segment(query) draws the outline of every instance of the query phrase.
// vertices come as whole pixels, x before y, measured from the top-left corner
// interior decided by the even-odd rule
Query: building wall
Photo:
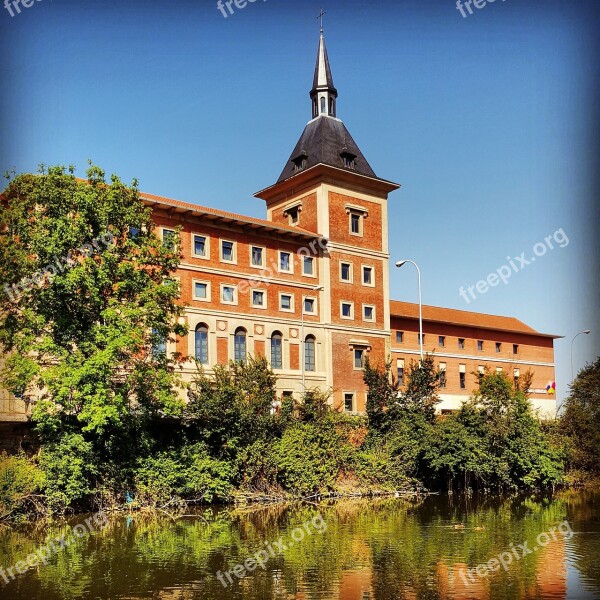
[[[443,401],[438,407],[439,410],[457,410],[477,386],[479,369],[486,368],[493,370],[501,369],[511,377],[517,373],[521,378],[530,369],[533,373],[533,381],[530,393],[530,399],[534,408],[539,409],[543,416],[555,416],[556,398],[546,392],[546,386],[554,381],[554,359],[553,338],[517,332],[509,332],[496,329],[484,329],[446,323],[437,323],[424,320],[424,351],[435,354],[435,364],[446,363],[447,381],[446,388],[439,391]],[[406,371],[411,361],[417,361],[419,357],[419,344],[418,340],[419,324],[417,319],[393,316],[391,343],[395,369],[398,365],[398,360],[403,361]],[[461,365],[465,372],[465,389],[461,388],[460,381]],[[464,339],[464,348],[459,348],[459,339]],[[483,349],[479,350],[478,341],[483,341]],[[398,338],[398,332],[403,334],[401,343]],[[497,343],[501,344],[498,352],[496,348]],[[440,336],[444,337],[442,346]]]

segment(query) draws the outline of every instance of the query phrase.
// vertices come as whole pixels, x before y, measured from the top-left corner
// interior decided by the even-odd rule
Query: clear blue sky
[[[598,46],[594,39],[600,23],[596,0],[497,0],[464,19],[451,0],[329,1],[325,3],[327,44],[339,97],[338,112],[378,175],[403,185],[390,199],[391,258],[412,258],[422,266],[425,303],[517,317],[541,331],[566,336],[556,342],[557,380],[562,395],[570,379],[569,348],[572,335],[587,327],[595,332],[576,341],[575,362],[580,366],[600,353],[600,337],[596,290],[598,272],[593,253],[597,225],[589,208],[594,190],[593,108],[597,109]],[[2,72],[0,170],[33,171],[38,164],[75,164],[82,176],[88,159],[128,181],[136,177],[144,191],[263,218],[265,206],[251,195],[275,182],[310,115],[309,98],[318,38],[317,15],[323,0],[258,0],[225,19],[212,0],[141,2],[102,0],[39,0],[12,18],[0,5],[0,43]],[[472,286],[505,263],[507,256],[532,255],[532,246],[562,227],[570,245],[552,251],[468,305],[458,292],[460,286]],[[408,268],[392,272],[392,297],[416,302],[416,275]]]

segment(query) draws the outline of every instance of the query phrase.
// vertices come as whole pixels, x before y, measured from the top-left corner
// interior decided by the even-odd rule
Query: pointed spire
[[[321,32],[318,51],[312,90],[311,89],[310,95],[312,102],[312,117],[325,116],[336,117],[336,105],[338,93],[334,85],[329,61],[323,32],[321,24]]]

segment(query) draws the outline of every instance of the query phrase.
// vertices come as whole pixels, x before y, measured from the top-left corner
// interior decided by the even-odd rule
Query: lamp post
[[[421,272],[419,267],[416,262],[407,259],[396,262],[396,267],[400,268],[404,266],[406,263],[410,263],[414,265],[417,271],[418,277],[419,308],[419,325],[420,359],[422,365],[423,359],[423,331],[422,308],[422,297],[421,276]]]
[[[302,296],[301,317],[301,342],[302,355],[301,359],[302,369],[302,382],[303,394],[306,390],[305,383],[305,347],[304,324],[304,303],[306,297]],[[310,288],[310,291],[313,292],[323,291],[324,287],[320,285]]]
[[[578,336],[583,334],[587,335],[591,333],[591,330],[583,330],[575,335],[572,340],[571,343],[570,358],[571,356],[571,380],[572,382],[574,378],[573,359],[573,344],[575,340]]]

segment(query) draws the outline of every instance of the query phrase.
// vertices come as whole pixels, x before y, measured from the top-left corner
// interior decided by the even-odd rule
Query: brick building
[[[181,250],[183,257],[177,275],[190,332],[188,338],[166,343],[166,350],[194,356],[207,367],[245,358],[248,354],[265,355],[278,375],[278,393],[299,396],[305,388],[333,389],[333,405],[341,410],[364,412],[366,396],[361,370],[365,356],[381,364],[391,355],[400,373],[419,350],[414,305],[389,300],[388,195],[400,186],[377,176],[337,114],[337,97],[323,36],[321,34],[311,98],[312,116],[276,183],[255,195],[266,202],[266,220],[258,219],[147,194],[140,195],[152,207],[157,234],[167,243],[177,228],[181,228]],[[476,384],[470,373],[487,364],[517,375],[517,370],[535,369],[535,386],[543,387],[554,378],[553,337],[540,334],[515,319],[425,307],[425,342],[428,352],[434,349],[448,376],[440,410],[454,410]],[[536,396],[536,404],[550,412],[554,406],[553,396]],[[184,371],[190,377],[196,368],[191,360]],[[483,341],[483,350],[477,350],[477,341]],[[443,336],[448,345],[439,347]]]

